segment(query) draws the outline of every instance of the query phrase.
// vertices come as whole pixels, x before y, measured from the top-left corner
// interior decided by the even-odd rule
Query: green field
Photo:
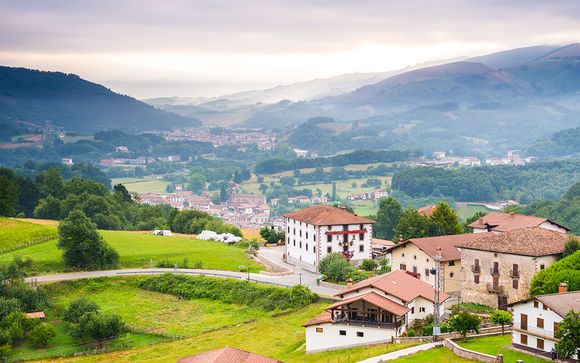
[[[459,345],[464,348],[484,353],[495,356],[499,353],[503,354],[505,363],[514,363],[518,360],[522,360],[526,363],[537,363],[546,362],[547,360],[543,359],[527,354],[504,348],[511,345],[511,334],[508,333],[504,335],[497,335],[481,338],[473,339],[469,339],[463,342],[459,340],[454,341]]]
[[[60,316],[69,302],[78,296],[87,296],[99,304],[103,311],[116,313],[122,316],[135,331],[181,335],[182,339],[157,344],[141,346],[135,349],[78,358],[73,361],[102,362],[133,362],[137,361],[160,362],[174,362],[183,357],[228,345],[242,349],[253,351],[290,363],[297,362],[346,362],[346,357],[350,357],[350,362],[410,346],[402,344],[358,348],[306,355],[304,346],[305,342],[304,329],[301,325],[320,312],[327,306],[328,302],[314,303],[302,309],[277,316],[258,308],[241,306],[206,299],[182,300],[174,296],[143,290],[137,287],[136,283],[142,277],[126,277],[122,278],[104,278],[54,284],[47,287],[53,304],[51,311],[52,316]]]
[[[394,360],[389,362],[396,363],[463,363],[478,362],[463,358],[457,356],[452,352],[446,348],[442,347],[438,347],[411,355],[407,356]]]
[[[166,187],[170,184],[168,181],[155,179],[131,178],[117,178],[112,180],[112,184],[115,185],[120,183],[124,185],[129,191],[139,193],[166,193]]]
[[[197,261],[202,261],[202,268],[211,269],[230,270],[237,271],[240,265],[250,266],[250,271],[257,272],[262,268],[260,264],[250,259],[244,249],[218,242],[204,241],[181,237],[164,237],[134,232],[118,231],[100,231],[109,245],[113,247],[120,254],[120,268],[129,268],[149,267],[149,263],[152,258],[154,264],[162,260],[170,260],[180,264],[186,257],[191,266]],[[37,274],[67,271],[62,261],[62,251],[56,248],[56,240],[53,240],[0,255],[0,262],[9,262],[15,257],[31,258],[33,262],[33,272]]]
[[[489,209],[481,205],[474,205],[466,203],[456,203],[456,207],[455,209],[459,217],[464,220],[464,221],[472,216],[476,213],[480,211],[487,212],[489,212]]]
[[[72,143],[83,140],[87,140],[92,141],[94,140],[94,136],[90,135],[79,135],[77,136],[65,136],[62,141],[65,143]]]
[[[0,252],[17,249],[29,245],[44,242],[56,238],[57,234],[57,228],[53,226],[48,226],[25,222],[7,218],[0,218]]]

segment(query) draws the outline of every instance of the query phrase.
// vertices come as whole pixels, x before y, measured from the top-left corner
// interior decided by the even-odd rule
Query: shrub
[[[349,273],[354,272],[354,267],[346,260],[342,254],[338,253],[330,253],[322,259],[320,263],[319,268],[320,273],[324,275],[328,280],[337,282],[346,280]]]
[[[415,337],[416,335],[416,334],[415,330],[411,329],[410,328],[407,332],[407,336],[410,337]]]
[[[147,290],[175,295],[186,299],[205,298],[231,304],[233,303],[260,308],[267,311],[281,311],[303,307],[315,301],[318,297],[306,287],[298,285],[290,288],[267,286],[239,280],[210,278],[201,276],[189,276],[170,274],[166,274],[159,276],[150,276],[139,283],[140,287]]]
[[[501,310],[494,310],[490,317],[491,321],[496,324],[500,324],[502,327],[502,334],[504,334],[504,326],[512,323],[512,316],[509,312]]]
[[[556,262],[547,268],[536,273],[533,278],[531,283],[530,294],[532,296],[555,293],[558,291],[558,287],[561,282],[567,282],[569,291],[575,291],[580,290],[580,251],[576,251],[575,253]]]
[[[480,328],[480,318],[476,316],[465,311],[464,311],[452,316],[448,321],[449,326],[452,330],[461,334],[464,339],[470,330],[478,333]]]
[[[377,266],[377,262],[371,259],[364,259],[361,264],[360,268],[366,271],[372,271],[376,270]]]
[[[63,320],[67,321],[71,323],[79,323],[82,316],[88,313],[97,313],[100,309],[97,304],[83,297],[76,300],[72,302],[64,313]]]
[[[47,323],[41,323],[32,329],[29,335],[32,344],[39,346],[45,347],[49,344],[47,343],[56,336],[56,333],[51,325]]]
[[[101,314],[97,312],[90,312],[81,316],[79,323],[74,326],[73,334],[76,338],[84,340],[98,340],[111,338],[116,336],[124,330],[125,326],[120,316],[113,314]]]
[[[368,273],[367,273],[360,271],[352,271],[347,275],[347,279],[352,279],[353,283],[357,283],[366,279],[369,277]]]

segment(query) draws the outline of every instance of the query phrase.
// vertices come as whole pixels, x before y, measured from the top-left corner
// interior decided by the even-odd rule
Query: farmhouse
[[[572,309],[577,312],[580,311],[580,291],[571,292],[567,292],[567,285],[562,283],[557,294],[542,295],[538,296],[511,304],[513,316],[512,343],[515,347],[534,350],[540,353],[551,352],[555,345],[559,340],[554,336],[559,324],[567,313]]]
[[[496,212],[492,212],[475,221],[468,226],[472,228],[474,233],[489,232],[505,232],[515,229],[531,227],[539,227],[563,233],[567,232],[571,229],[545,218],[510,213]]]
[[[497,306],[504,309],[507,304],[529,298],[529,289],[532,278],[538,271],[547,267],[556,261],[563,251],[568,237],[566,234],[539,227],[516,229],[456,245],[461,249],[461,298],[465,302],[481,303],[490,306]]]
[[[328,350],[383,343],[403,333],[414,320],[423,319],[428,315],[434,313],[434,302],[435,292],[432,286],[417,279],[404,271],[393,271],[393,272],[377,276],[360,282],[347,288],[337,295],[342,299],[326,308],[324,313],[312,319],[305,324],[306,332],[306,352],[310,353]],[[443,303],[450,296],[441,292],[439,300]]]
[[[317,205],[298,211],[285,214],[286,246],[286,256],[287,260],[300,265],[306,269],[317,272],[320,260],[330,253],[335,252],[343,253],[346,258],[355,263],[372,258],[371,249],[372,225],[375,221],[355,215],[341,208],[336,208],[325,205]]]
[[[435,284],[435,276],[430,274],[430,270],[436,267],[435,256],[441,256],[441,281],[443,291],[450,294],[459,295],[461,288],[461,252],[456,246],[461,243],[472,241],[477,239],[495,235],[492,233],[481,233],[479,234],[465,234],[418,238],[414,238],[401,242],[390,249],[393,270],[410,271],[421,280],[433,285]]]

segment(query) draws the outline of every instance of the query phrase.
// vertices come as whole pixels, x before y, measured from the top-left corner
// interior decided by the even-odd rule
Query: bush
[[[48,346],[48,342],[57,336],[55,331],[51,325],[47,323],[41,323],[33,328],[29,335],[31,341],[33,345],[44,347]]]
[[[558,291],[558,287],[561,282],[567,282],[569,291],[575,291],[580,290],[580,251],[576,251],[575,253],[556,262],[547,268],[536,273],[533,278],[531,283],[530,294],[532,296],[555,293]]]
[[[376,270],[377,266],[377,262],[371,259],[364,259],[361,264],[360,268],[366,271],[372,271]]]
[[[324,275],[327,280],[338,282],[345,281],[350,273],[354,271],[354,267],[346,260],[342,254],[338,253],[330,253],[322,259],[320,263],[319,268],[320,273]]]
[[[480,324],[480,318],[476,316],[465,311],[464,311],[452,316],[448,321],[449,326],[452,330],[457,332],[461,334],[464,339],[469,331],[473,331],[479,334]]]
[[[493,323],[502,325],[502,334],[504,334],[504,326],[512,323],[512,315],[508,311],[498,310],[494,310],[490,317],[490,319]]]
[[[233,303],[260,308],[267,311],[281,311],[303,307],[315,301],[318,297],[306,287],[298,285],[290,288],[267,286],[240,280],[211,278],[200,276],[189,276],[170,274],[166,274],[159,276],[150,276],[139,283],[140,287],[147,290],[170,294],[189,299],[205,298],[231,304]]]
[[[81,316],[78,324],[74,327],[73,334],[76,338],[83,340],[101,340],[115,337],[123,331],[125,327],[124,323],[118,314],[101,314],[97,312],[90,312]]]
[[[71,323],[79,323],[82,316],[88,313],[97,313],[100,309],[97,304],[83,297],[76,300],[71,303],[65,312],[62,319]]]
[[[407,332],[407,336],[410,337],[415,337],[416,335],[416,334],[415,330],[411,329],[410,328]]]
[[[347,279],[352,279],[353,283],[357,283],[366,279],[369,278],[369,274],[361,271],[356,271],[356,270],[351,272],[347,275]]]

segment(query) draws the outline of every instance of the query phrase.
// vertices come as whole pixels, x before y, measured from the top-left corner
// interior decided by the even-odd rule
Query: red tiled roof
[[[353,224],[364,224],[375,223],[375,221],[362,217],[358,216],[343,209],[333,207],[325,205],[318,205],[294,212],[284,214],[285,217],[304,222],[315,225],[330,225]]]
[[[283,362],[254,353],[227,346],[223,347],[223,348],[205,352],[181,359],[176,363],[283,363]]]
[[[536,227],[545,222],[548,221],[566,229],[569,230],[569,228],[558,224],[545,218],[517,214],[498,212],[491,212],[470,224],[468,227],[484,229],[488,227],[496,231],[502,232],[517,229],[531,227]]]
[[[420,249],[430,256],[433,257],[437,255],[437,247],[441,248],[442,261],[461,260],[461,253],[456,246],[461,243],[468,242],[481,238],[492,236],[495,234],[491,232],[486,232],[484,233],[476,233],[442,236],[418,238],[413,238],[398,244],[391,248],[391,251],[401,247],[409,243],[413,243]]]
[[[462,248],[511,254],[517,255],[534,256],[542,256],[559,254],[563,252],[565,245],[569,235],[539,227],[532,227],[530,228],[523,228],[511,230],[506,232],[460,244],[457,246]]]
[[[420,208],[417,210],[419,214],[425,216],[429,217],[432,216],[436,208],[436,205],[431,204]]]
[[[30,319],[38,319],[45,318],[45,316],[44,312],[40,311],[42,312],[35,312],[25,313],[26,317]]]
[[[321,324],[324,323],[328,323],[332,322],[331,314],[330,313],[325,311],[326,312],[324,312],[308,321],[307,323],[303,324],[304,327],[308,326]]]
[[[382,246],[390,247],[395,246],[395,243],[389,240],[374,238],[371,239],[371,244],[384,245]]]
[[[351,303],[356,301],[363,300],[373,305],[381,308],[397,316],[402,316],[407,313],[410,309],[393,301],[374,292],[369,292],[369,293],[344,300],[336,302],[327,308],[326,310],[330,310],[340,306],[347,305]]]
[[[406,302],[411,301],[420,296],[430,301],[434,301],[435,291],[431,285],[416,278],[403,271],[398,270],[392,272],[364,280],[344,290],[336,295],[343,296],[347,293],[367,287],[376,288],[388,294],[396,297]],[[450,296],[442,292],[440,295],[440,301],[443,302]]]

